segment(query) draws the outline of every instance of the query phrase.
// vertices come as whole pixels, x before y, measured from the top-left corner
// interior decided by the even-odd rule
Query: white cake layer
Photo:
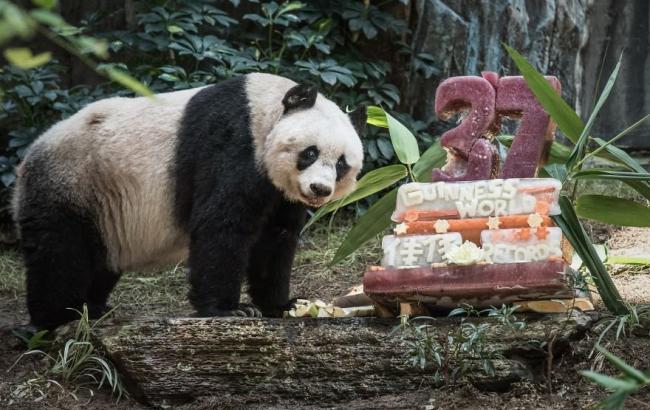
[[[388,268],[424,266],[429,266],[433,263],[440,263],[444,261],[443,255],[453,247],[461,245],[462,241],[460,233],[459,232],[431,235],[419,235],[396,237],[392,235],[384,236],[382,242],[383,253],[382,266]]]
[[[481,231],[481,241],[485,259],[490,260],[495,263],[507,263],[530,262],[547,260],[552,257],[562,257],[562,250],[561,246],[562,234],[561,229],[557,227],[533,229],[535,228],[512,229],[488,230]]]
[[[436,211],[444,215],[456,215],[454,216],[441,216],[441,218],[468,218],[536,213],[545,208],[550,216],[561,213],[558,202],[562,182],[551,178],[524,178],[522,179],[498,179],[475,181],[424,183],[411,183],[400,186],[398,191],[396,207],[391,219],[396,222],[401,222],[406,211]]]

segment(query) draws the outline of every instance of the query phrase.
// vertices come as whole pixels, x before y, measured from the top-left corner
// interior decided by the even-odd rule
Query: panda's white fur
[[[348,117],[332,102],[319,95],[313,108],[309,110],[298,111],[280,119],[265,140],[263,154],[263,162],[273,183],[284,191],[291,200],[304,202],[313,206],[319,206],[326,202],[340,198],[350,192],[354,186],[355,179],[348,176],[337,183],[336,162],[342,154],[351,168],[349,175],[357,175],[362,165],[362,146]],[[318,146],[319,156],[315,163],[299,174],[295,168],[297,154],[308,146]],[[330,188],[333,194],[323,197],[310,197],[310,186],[314,183]],[[338,111],[341,115],[331,115]],[[316,116],[311,110],[318,112]]]
[[[173,181],[168,169],[173,160],[179,121],[187,101],[201,89],[193,89],[157,95],[155,98],[111,98],[92,103],[74,115],[56,124],[35,141],[25,159],[25,164],[34,156],[46,156],[57,160],[48,162],[50,177],[62,185],[59,191],[67,193],[69,202],[97,209],[99,228],[108,247],[108,260],[110,267],[118,271],[150,269],[180,262],[187,257],[187,235],[176,224],[173,217]],[[25,178],[19,178],[15,193],[14,211],[16,220],[20,218],[21,181]],[[18,169],[19,177],[25,171]]]
[[[175,222],[173,216],[173,185],[168,169],[173,160],[179,121],[188,102],[201,88],[158,94],[153,98],[111,98],[92,103],[71,117],[56,124],[35,141],[26,158],[47,153],[56,158],[49,171],[63,184],[69,185],[70,202],[99,207],[100,229],[108,246],[110,267],[120,271],[154,269],[181,262],[187,257],[188,236]],[[256,158],[260,166],[266,169],[274,185],[290,199],[317,206],[347,194],[353,189],[356,176],[362,165],[362,145],[348,117],[332,102],[319,94],[313,107],[283,116],[282,96],[297,83],[283,77],[260,73],[249,75],[246,83]],[[310,145],[319,145],[321,152],[318,162],[300,174],[296,169],[296,155]],[[334,166],[341,153],[345,155],[351,170],[348,177],[337,184]],[[320,183],[332,188],[332,195],[322,198],[309,198],[308,193],[310,183]],[[21,186],[17,185],[15,201],[20,201]],[[18,218],[19,206],[13,205]]]
[[[337,184],[335,165],[340,155],[344,154],[348,163],[351,167],[350,175],[357,175],[362,166],[363,154],[363,147],[347,115],[343,114],[338,106],[319,94],[313,107],[307,110],[302,110],[283,117],[284,107],[275,91],[282,95],[297,83],[283,77],[265,74],[253,74],[247,84],[247,93],[250,97],[251,121],[251,130],[255,140],[256,160],[267,170],[272,182],[292,200],[301,201],[313,206],[319,206],[326,202],[342,197],[353,189],[355,180],[348,177]],[[317,145],[320,151],[319,160],[304,172],[298,174],[295,167],[297,153],[312,145]],[[332,189],[332,193],[329,197],[309,198],[309,187],[310,183],[319,183]]]

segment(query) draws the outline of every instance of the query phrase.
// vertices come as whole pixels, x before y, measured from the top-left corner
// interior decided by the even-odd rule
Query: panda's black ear
[[[304,84],[300,84],[291,88],[285,95],[282,101],[285,108],[283,109],[285,114],[293,110],[310,108],[314,106],[317,96],[317,90],[315,86]]]
[[[365,105],[359,106],[353,111],[348,114],[353,125],[357,133],[360,137],[364,135],[366,129],[367,117],[367,109]]]

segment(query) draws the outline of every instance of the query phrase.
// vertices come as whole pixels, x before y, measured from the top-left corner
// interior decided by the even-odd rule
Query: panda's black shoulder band
[[[298,109],[306,109],[314,106],[317,96],[317,90],[315,86],[304,84],[300,84],[291,88],[285,95],[282,101],[284,108],[284,112],[285,114]]]

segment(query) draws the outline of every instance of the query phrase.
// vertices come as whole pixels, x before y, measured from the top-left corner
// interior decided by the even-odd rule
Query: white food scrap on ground
[[[349,307],[343,308],[335,306],[331,303],[326,303],[321,300],[316,300],[312,302],[308,300],[298,299],[295,304],[295,307],[283,313],[285,318],[293,318],[314,317],[324,318],[361,317],[374,316],[375,311],[374,306],[370,305],[369,306]]]

